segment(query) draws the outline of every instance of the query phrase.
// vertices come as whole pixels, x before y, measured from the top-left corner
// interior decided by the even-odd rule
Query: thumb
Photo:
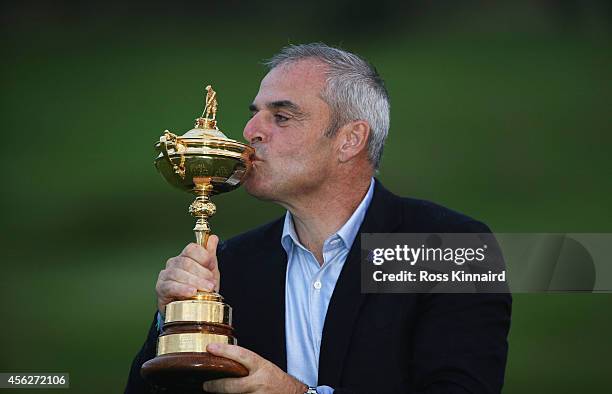
[[[211,235],[208,240],[206,247],[206,249],[212,257],[207,268],[211,270],[216,280],[215,290],[218,291],[219,289],[220,273],[218,267],[217,253],[217,249],[219,241],[219,237],[215,235]]]

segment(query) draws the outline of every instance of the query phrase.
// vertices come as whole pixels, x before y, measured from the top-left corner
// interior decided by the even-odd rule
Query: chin
[[[244,187],[247,193],[252,196],[261,200],[271,200],[270,191],[265,189],[267,188],[251,176],[244,184]]]

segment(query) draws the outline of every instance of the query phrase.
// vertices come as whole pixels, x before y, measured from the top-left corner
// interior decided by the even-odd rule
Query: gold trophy
[[[155,160],[155,166],[169,184],[197,195],[188,210],[196,220],[194,229],[196,242],[205,247],[210,233],[209,219],[216,211],[215,204],[209,200],[211,196],[233,190],[239,187],[249,170],[254,149],[247,145],[228,138],[218,129],[216,117],[217,107],[217,95],[211,86],[206,86],[206,100],[203,114],[196,119],[194,128],[180,137],[166,130],[155,147],[159,154]],[[206,348],[209,343],[238,343],[233,335],[231,307],[223,302],[223,297],[217,293],[198,290],[195,296],[186,300],[171,302],[166,306],[164,324],[157,346],[157,356],[143,364],[141,374],[149,382],[158,386],[185,389],[193,388],[201,392],[203,382],[211,379],[246,376],[249,372],[244,366],[234,361],[207,353]]]

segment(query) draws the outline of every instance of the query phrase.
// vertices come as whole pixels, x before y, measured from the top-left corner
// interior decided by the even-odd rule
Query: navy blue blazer
[[[361,294],[360,239],[358,234],[347,258],[330,301],[323,330],[319,361],[318,384],[334,387],[336,394],[399,393],[500,393],[502,388],[508,348],[507,340],[511,313],[511,296],[507,294]],[[284,221],[280,219],[226,241],[218,248],[218,258],[222,275],[221,292],[234,311],[234,324],[239,345],[248,348],[286,370],[285,317],[285,278],[287,257],[280,241]],[[431,202],[395,196],[376,181],[373,198],[360,229],[364,233],[483,233],[491,231],[485,224]],[[125,393],[148,393],[155,392],[140,377],[139,371],[142,364],[155,356],[157,331],[154,319],[144,345],[133,361]]]

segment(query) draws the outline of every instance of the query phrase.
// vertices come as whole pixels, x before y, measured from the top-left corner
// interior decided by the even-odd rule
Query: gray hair
[[[280,52],[263,63],[271,70],[279,66],[296,62],[301,60],[314,59],[320,61],[327,66],[326,75],[326,85],[322,92],[322,99],[331,107],[331,122],[325,133],[326,137],[333,137],[340,128],[351,121],[362,120],[367,121],[371,130],[368,141],[368,157],[375,170],[379,169],[384,143],[388,134],[390,105],[388,93],[380,76],[375,68],[364,59],[357,55],[322,43],[309,43],[311,44],[291,45],[283,48]]]

